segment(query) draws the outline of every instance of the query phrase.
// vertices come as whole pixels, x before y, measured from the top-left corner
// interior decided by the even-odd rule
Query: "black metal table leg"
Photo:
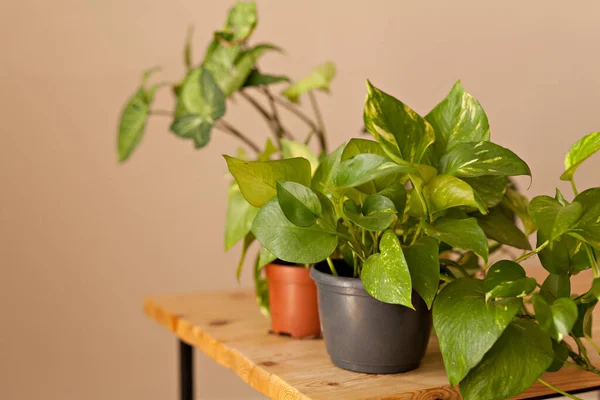
[[[180,400],[193,400],[194,398],[193,366],[193,347],[179,339],[179,357],[180,365],[179,369],[180,379]]]

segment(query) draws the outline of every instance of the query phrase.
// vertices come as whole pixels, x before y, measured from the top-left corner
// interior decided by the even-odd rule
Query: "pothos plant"
[[[327,260],[334,276],[338,272],[331,258],[343,256],[352,276],[362,279],[366,290],[378,300],[412,307],[411,290],[416,290],[433,311],[434,322],[450,383],[459,386],[464,399],[503,399],[520,394],[539,378],[544,371],[558,371],[566,362],[595,373],[600,373],[591,363],[581,338],[591,342],[591,313],[600,296],[600,279],[595,279],[589,291],[582,295],[570,295],[570,276],[590,267],[598,277],[597,251],[600,246],[600,187],[578,194],[571,204],[558,192],[555,198],[539,196],[530,203],[509,183],[508,176],[531,175],[528,165],[510,150],[490,142],[488,119],[479,103],[457,83],[447,97],[423,118],[403,103],[369,84],[364,116],[365,126],[378,142],[354,139],[323,159],[311,179],[307,160],[297,159],[262,164],[246,163],[242,171],[232,171],[245,198],[258,197],[263,204],[253,222],[252,232],[265,248],[281,259],[299,263],[314,263]],[[571,180],[576,167],[600,147],[600,134],[594,133],[575,144],[566,157],[563,179]],[[550,275],[540,286],[518,263],[537,254]],[[526,251],[517,260],[502,260],[488,267],[488,255],[504,244]],[[527,236],[538,230],[538,247],[532,250]],[[261,182],[272,189],[265,191],[253,177],[262,176]],[[563,340],[569,335],[577,345],[575,349]],[[516,226],[516,218],[520,218],[525,233]]]
[[[280,48],[271,44],[250,45],[250,39],[257,25],[256,5],[252,2],[237,2],[229,11],[223,28],[214,33],[201,62],[194,62],[191,40],[193,31],[189,28],[184,50],[185,77],[178,81],[149,85],[148,80],[158,67],[144,72],[141,85],[130,98],[123,109],[118,130],[118,158],[120,162],[126,161],[141,141],[149,118],[155,116],[171,118],[170,130],[178,137],[192,141],[196,148],[206,147],[214,131],[232,135],[244,146],[236,151],[240,159],[264,162],[274,158],[303,157],[317,166],[317,157],[310,148],[311,140],[316,140],[320,153],[327,153],[326,129],[315,95],[316,91],[328,92],[336,71],[331,61],[321,64],[307,76],[293,83],[284,75],[263,73],[258,64],[263,55],[269,52],[282,52]],[[244,241],[242,256],[238,268],[238,276],[247,249],[254,239],[250,231],[251,224],[258,209],[243,198],[235,181],[229,188],[225,233],[225,248],[229,249],[240,241]],[[229,122],[225,118],[227,108],[239,95],[263,117],[272,135],[263,147],[257,143],[255,135],[249,135]],[[174,107],[173,111],[152,108],[155,95],[161,88],[168,88],[174,96]],[[281,115],[284,110],[304,123],[307,129],[298,136],[287,128]],[[266,310],[267,304],[266,284],[259,274],[255,274],[260,303]],[[299,99],[304,96],[309,100],[315,116],[308,116],[299,105]],[[264,250],[259,263],[267,263],[274,258]],[[272,91],[272,85],[282,85],[284,90]]]

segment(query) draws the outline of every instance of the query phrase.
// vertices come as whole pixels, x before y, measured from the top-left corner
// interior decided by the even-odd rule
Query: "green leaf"
[[[256,298],[259,308],[264,315],[268,317],[270,315],[269,298],[268,283],[266,279],[262,277],[262,270],[264,265],[259,265],[259,259],[258,256],[254,265],[254,278]]]
[[[399,164],[392,161],[384,157],[374,154],[359,154],[351,158],[340,162],[333,172],[333,176],[332,183],[338,187],[355,187],[384,176],[392,174],[407,173],[411,172],[415,173],[419,172],[413,166],[407,163]]]
[[[556,372],[561,369],[568,358],[569,354],[569,349],[564,342],[557,342],[553,340],[552,342],[554,354],[554,359],[552,363],[546,370],[546,372]]]
[[[488,120],[486,114],[477,100],[463,89],[460,81],[458,81],[444,100],[437,105],[425,118],[435,130],[435,142],[433,146],[438,159],[445,154],[456,145],[462,143],[488,141],[490,140],[490,133]]]
[[[281,139],[281,144],[282,148],[283,158],[289,158],[302,157],[306,159],[310,162],[311,168],[311,174],[314,174],[316,170],[319,165],[319,161],[317,157],[311,149],[306,145],[302,143],[285,139]]]
[[[393,202],[389,198],[378,195],[371,195],[366,198],[361,210],[353,200],[346,200],[343,204],[343,209],[344,213],[348,219],[361,227],[370,231],[381,231],[387,229],[392,223],[396,214],[396,209]]]
[[[295,182],[306,186],[310,184],[310,164],[306,159],[300,158],[294,158],[282,160],[264,161],[245,161],[224,155],[230,172],[236,180],[240,188],[241,192],[249,203],[256,207],[260,207],[276,195],[276,184],[278,180]]]
[[[584,161],[595,153],[600,150],[600,132],[595,132],[585,136],[579,140],[571,147],[566,156],[564,161],[565,171],[559,179],[567,181],[572,179],[575,172]]]
[[[501,203],[502,207],[506,208],[510,210],[516,214],[523,223],[525,231],[526,236],[528,236],[535,231],[537,227],[531,218],[529,214],[528,207],[529,202],[528,199],[516,190],[511,188],[508,188],[503,199]]]
[[[532,385],[543,373],[553,361],[554,354],[550,337],[544,332],[532,320],[516,319],[504,331],[502,335],[482,360],[460,383],[460,391],[465,400],[483,399],[488,400],[501,400],[517,396]]]
[[[361,279],[367,292],[376,299],[385,303],[399,304],[414,309],[412,302],[412,287],[411,278],[408,266],[403,254],[402,248],[398,239],[392,230],[388,230],[383,233],[379,246],[380,253],[371,255],[364,263],[361,275]]]
[[[407,194],[404,185],[398,182],[395,183],[377,193],[378,195],[386,197],[392,201],[396,209],[397,213],[400,217],[403,216],[407,198]]]
[[[541,328],[550,333],[551,337],[559,342],[568,335],[577,320],[578,312],[577,306],[574,301],[566,297],[558,298],[550,304],[546,301],[542,295],[536,293],[533,297],[532,302],[534,307],[536,319],[540,322]]]
[[[487,239],[483,231],[479,226],[475,218],[460,219],[438,218],[433,225],[425,224],[424,229],[427,235],[435,238],[442,242],[448,243],[453,247],[465,250],[471,250],[487,261],[488,253],[488,246]]]
[[[236,271],[236,278],[238,282],[239,283],[243,266],[247,252],[248,249],[254,241],[255,239],[254,235],[251,232],[244,237],[244,240],[241,254],[238,263]]]
[[[144,133],[149,113],[149,105],[146,99],[143,88],[140,88],[128,101],[123,110],[120,119],[118,135],[118,157],[120,162],[127,160],[140,141]]]
[[[318,192],[325,194],[330,194],[333,186],[333,180],[334,172],[341,160],[341,157],[345,146],[342,144],[334,151],[326,156],[320,163],[312,178],[311,187]]]
[[[600,188],[591,188],[579,194],[574,200],[573,204],[578,203],[582,204],[582,213],[580,219],[574,227],[574,231],[589,244],[598,250],[600,250]]]
[[[288,77],[280,75],[275,75],[263,74],[256,69],[252,69],[250,73],[244,82],[243,87],[265,86],[282,82],[288,82],[290,81]]]
[[[419,164],[428,147],[435,141],[435,133],[431,125],[414,111],[397,99],[378,89],[367,80],[367,98],[365,104],[363,117],[366,130],[374,136],[391,159],[397,162],[402,160]]]
[[[212,127],[212,123],[205,121],[197,114],[188,114],[179,117],[171,124],[170,129],[173,132],[178,136],[184,138],[192,138],[194,141],[196,149],[206,146],[210,140]]]
[[[462,381],[472,368],[476,367],[498,339],[520,309],[522,302],[519,298],[501,302],[485,302],[484,282],[476,279],[458,279],[447,284],[437,296],[433,309],[433,319],[434,327],[438,337],[441,352],[450,383],[455,385]]]
[[[277,181],[277,198],[280,206],[287,219],[295,225],[302,227],[307,227],[311,226],[316,222],[317,218],[321,216],[322,210],[321,204],[316,194],[309,188],[300,184],[292,182],[285,182]]]
[[[581,204],[576,201],[565,207],[564,207],[555,199],[546,195],[533,198],[529,206],[529,212],[533,220],[538,226],[541,233],[549,240],[553,241],[571,228],[578,221],[582,214],[583,208]]]
[[[550,274],[543,283],[539,293],[548,303],[552,303],[556,299],[565,297],[566,298],[570,297],[571,290],[570,283],[570,279],[569,275]]]
[[[226,97],[229,97],[232,93],[241,88],[255,66],[257,61],[266,50],[280,50],[276,47],[271,45],[262,44],[246,50],[241,50],[240,45],[233,45],[223,46],[217,37],[213,42],[213,47],[208,50],[203,66],[211,72]]]
[[[228,250],[243,238],[249,233],[254,219],[258,212],[258,208],[254,207],[248,203],[242,194],[237,183],[233,182],[230,186],[228,192],[228,202],[225,226],[225,249]]]
[[[511,219],[507,218],[505,214],[498,209],[494,208],[490,210],[488,215],[477,216],[478,223],[488,238],[494,240],[499,243],[511,246],[520,249],[531,250],[531,245],[527,237],[515,224]]]
[[[440,266],[438,256],[438,243],[435,239],[427,237],[421,237],[411,246],[403,249],[405,259],[409,267],[412,283],[414,288],[424,300],[430,310],[438,289],[440,278]]]
[[[484,204],[489,208],[497,206],[503,199],[507,190],[508,178],[503,176],[479,176],[481,177],[464,178],[460,178],[465,182],[470,185],[477,195],[482,199]]]
[[[565,198],[562,193],[558,188],[556,188],[555,197],[555,198],[559,203],[561,206],[565,207],[569,205],[569,203]]]
[[[316,67],[310,75],[294,83],[281,93],[282,95],[288,98],[292,102],[297,103],[299,96],[312,90],[320,90],[328,93],[330,84],[336,73],[335,65],[331,62],[327,62]]]
[[[233,34],[233,40],[238,41],[243,41],[248,38],[256,26],[257,22],[256,4],[253,2],[237,2],[230,10],[226,22],[225,29]]]
[[[261,244],[279,259],[290,262],[301,264],[311,264],[319,262],[331,255],[336,248],[338,242],[336,232],[323,227],[319,220],[313,225],[309,227],[300,227],[290,222],[284,214],[276,198],[268,202],[261,208],[253,222],[252,231]]]
[[[180,96],[180,100],[188,114],[197,114],[204,122],[213,123],[223,116],[225,112],[225,98],[223,93],[210,71],[200,67],[189,72],[182,84]]]
[[[461,143],[455,146],[441,158],[440,162],[443,173],[460,177],[476,177],[485,175],[506,176],[531,175],[528,165],[512,151],[491,142]]]
[[[599,300],[595,300],[585,303],[581,303],[577,304],[578,313],[578,317],[572,329],[572,333],[577,337],[591,336],[592,334],[593,311]]]
[[[259,252],[258,265],[261,268],[265,266],[266,265],[271,263],[277,259],[278,258],[267,249],[261,245]]]
[[[537,254],[543,267],[548,271],[554,274],[575,274],[586,269],[592,268],[590,262],[585,250],[585,244],[578,240],[568,235],[564,235],[554,242],[552,247],[547,247]],[[541,246],[547,239],[541,231],[537,232],[537,247]]]
[[[471,207],[477,209],[483,214],[487,214],[487,208],[481,199],[467,183],[458,178],[448,175],[438,175],[423,185],[422,192],[427,203],[428,209],[430,214],[445,210],[449,208],[463,206]]]
[[[378,142],[371,140],[362,139],[356,138],[352,138],[346,145],[343,150],[341,161],[349,159],[359,154],[374,154],[379,155],[383,157],[387,157],[386,153]]]
[[[278,151],[276,147],[274,145],[270,138],[268,138],[265,145],[264,149],[258,157],[258,161],[269,161],[273,155],[277,153]]]
[[[492,265],[489,269],[484,280],[484,287],[486,299],[495,299],[515,297],[523,297],[532,293],[536,287],[536,283],[535,279],[526,277],[525,270],[516,262],[508,260],[501,260]]]

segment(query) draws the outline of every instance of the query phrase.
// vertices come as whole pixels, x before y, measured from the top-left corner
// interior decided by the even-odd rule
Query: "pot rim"
[[[348,277],[336,276],[323,272],[322,269],[328,269],[328,265],[323,262],[313,265],[310,271],[310,277],[318,284],[322,284],[337,287],[360,289],[364,290],[364,286],[361,279]]]

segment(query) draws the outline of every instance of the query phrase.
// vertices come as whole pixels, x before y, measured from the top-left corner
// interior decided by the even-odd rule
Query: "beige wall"
[[[142,316],[141,303],[145,295],[167,292],[235,288],[234,269],[236,254],[221,250],[227,185],[221,153],[233,153],[233,141],[219,134],[203,152],[169,134],[167,120],[153,120],[139,149],[125,166],[118,166],[115,157],[115,124],[122,103],[138,83],[140,71],[156,64],[164,67],[162,77],[173,80],[181,75],[181,49],[187,23],[195,23],[199,55],[214,28],[220,26],[230,1],[54,0],[3,1],[0,8],[0,399],[175,399],[175,342],[169,334]],[[457,78],[483,103],[491,123],[494,140],[513,149],[529,162],[535,176],[529,194],[553,191],[562,167],[562,157],[571,143],[581,135],[600,129],[600,58],[599,3],[552,1],[466,2],[267,0],[259,2],[261,24],[255,39],[278,43],[289,55],[268,55],[263,69],[298,77],[325,58],[337,62],[339,73],[331,97],[321,99],[334,145],[348,139],[359,131],[366,76],[424,114],[443,97]],[[200,356],[198,377],[199,399],[260,398],[233,376]],[[244,104],[227,115],[232,122],[262,139],[266,129]],[[598,184],[599,156],[577,175],[580,187]],[[168,93],[158,96],[161,107],[170,107]],[[242,285],[251,284],[247,273]]]

